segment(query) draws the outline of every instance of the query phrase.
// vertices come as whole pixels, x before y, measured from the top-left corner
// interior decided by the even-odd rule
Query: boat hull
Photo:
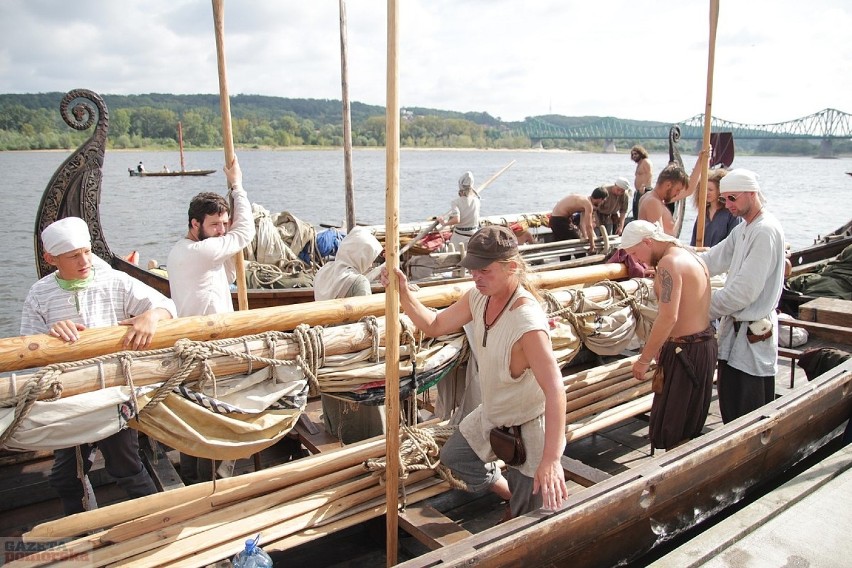
[[[188,170],[164,172],[139,172],[128,168],[128,170],[130,177],[169,177],[192,176],[205,176],[214,173],[216,170]]]
[[[740,500],[757,485],[773,478],[829,441],[833,432],[848,419],[852,410],[852,360],[801,386],[774,402],[714,431],[655,458],[639,467],[619,474],[571,496],[560,513],[526,515],[469,537],[452,545],[402,564],[406,567],[445,566],[463,567],[478,566],[612,566],[631,561],[657,545]]]

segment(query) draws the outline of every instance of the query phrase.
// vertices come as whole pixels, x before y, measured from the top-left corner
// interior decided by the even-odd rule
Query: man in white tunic
[[[547,319],[531,285],[527,282],[524,263],[518,253],[516,240],[511,230],[501,226],[489,226],[479,230],[470,240],[462,265],[470,271],[476,286],[445,310],[435,312],[424,306],[409,289],[404,274],[397,269],[401,307],[417,327],[427,335],[435,337],[460,330],[466,323],[473,322],[473,337],[471,347],[479,364],[482,403],[462,420],[458,430],[447,441],[441,451],[441,461],[474,492],[489,489],[509,501],[512,517],[543,507],[556,510],[568,495],[560,460],[565,447],[565,415],[566,401],[561,375],[552,350]],[[502,426],[519,426],[527,454],[524,462],[508,468],[507,478],[502,477],[489,437],[490,429]],[[388,285],[388,274],[383,270],[383,284]]]
[[[22,336],[45,333],[69,342],[78,340],[81,332],[89,328],[122,325],[129,326],[122,344],[129,349],[144,349],[149,346],[159,320],[173,318],[176,312],[173,302],[152,288],[111,267],[92,253],[88,226],[81,218],[69,217],[52,223],[42,233],[45,261],[58,269],[32,285],[24,304],[20,331]],[[130,498],[156,493],[156,488],[140,460],[137,431],[128,428],[121,422],[119,431],[109,437],[73,448],[58,449],[54,453],[55,461],[49,478],[50,484],[58,491],[66,515],[81,512],[94,506],[91,496],[84,488],[84,478],[91,467],[95,447],[99,447],[104,457],[106,470]],[[116,420],[122,420],[116,410]]]
[[[728,271],[724,287],[713,292],[710,309],[710,319],[721,318],[718,331],[719,363],[717,390],[723,423],[727,423],[773,400],[778,356],[776,307],[783,287],[785,262],[783,230],[778,220],[766,210],[756,173],[743,169],[733,169],[720,181],[720,193],[729,211],[745,221],[734,228],[726,239],[700,255],[707,265],[712,276]]]
[[[197,194],[190,203],[188,214],[188,230],[186,236],[175,244],[169,253],[167,265],[171,295],[177,307],[179,317],[194,316],[232,312],[233,308],[230,285],[236,278],[235,254],[251,243],[255,235],[255,226],[246,191],[242,188],[242,172],[235,156],[233,164],[225,170],[228,185],[234,204],[233,219],[227,200],[218,194],[209,192]]]
[[[458,184],[458,197],[451,202],[451,208],[446,222],[441,216],[437,218],[439,224],[453,227],[453,233],[450,242],[455,245],[466,243],[479,228],[481,200],[479,193],[474,187],[474,178],[471,172],[467,171],[460,178]]]
[[[175,244],[169,253],[167,266],[171,296],[175,302],[179,317],[197,316],[233,312],[230,284],[236,279],[235,254],[251,243],[255,235],[255,227],[250,204],[242,184],[242,173],[236,156],[230,168],[225,168],[226,179],[234,205],[233,219],[227,199],[216,193],[204,192],[197,195],[191,201],[188,212],[188,230],[186,236]],[[212,462],[181,453],[181,474],[186,482],[208,481],[212,479]],[[226,461],[227,465],[220,471],[232,469],[234,463]]]

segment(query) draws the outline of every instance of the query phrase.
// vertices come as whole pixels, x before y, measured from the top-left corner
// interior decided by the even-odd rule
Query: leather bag
[[[496,456],[510,466],[515,466],[523,464],[526,460],[526,453],[521,433],[521,426],[512,426],[510,427],[495,427],[490,432],[490,442],[493,450]]]

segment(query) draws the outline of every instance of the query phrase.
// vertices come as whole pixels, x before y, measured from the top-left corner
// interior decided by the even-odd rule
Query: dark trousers
[[[775,376],[760,377],[751,375],[730,366],[727,361],[720,360],[717,381],[718,400],[723,423],[728,423],[774,400],[775,388]]]
[[[84,473],[88,473],[92,466],[95,447],[99,448],[104,458],[106,471],[127,494],[131,498],[140,497],[157,492],[155,485],[141,461],[139,454],[138,434],[136,430],[127,428],[93,444],[84,444],[79,446],[81,454]],[[83,499],[84,492],[82,480],[78,477],[77,466],[76,447],[54,450],[54,462],[49,478],[50,485],[58,492],[66,515],[84,512]]]

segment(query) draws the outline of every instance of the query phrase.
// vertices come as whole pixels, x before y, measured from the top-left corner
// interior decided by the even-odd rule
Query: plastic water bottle
[[[245,540],[245,548],[234,556],[232,563],[234,568],[269,568],[273,567],[273,562],[270,556],[257,545],[261,534],[254,539]]]

